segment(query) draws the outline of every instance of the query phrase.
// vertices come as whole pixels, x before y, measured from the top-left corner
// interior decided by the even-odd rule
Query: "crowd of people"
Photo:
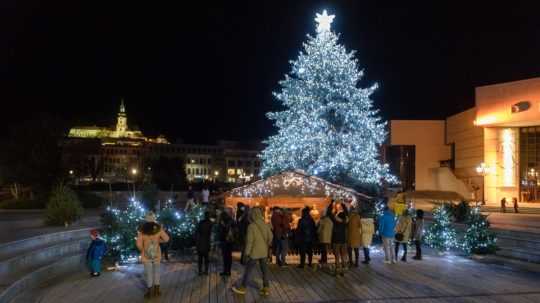
[[[228,209],[222,209],[215,212],[206,211],[202,219],[196,226],[194,237],[199,275],[207,275],[209,271],[210,253],[213,248],[213,239],[217,239],[222,257],[222,272],[219,274],[225,278],[230,276],[233,261],[232,254],[235,249],[240,250],[240,263],[245,266],[241,279],[231,288],[235,293],[243,295],[254,270],[258,266],[262,274],[263,285],[260,291],[261,295],[269,295],[268,264],[274,262],[280,267],[288,266],[287,257],[291,252],[299,255],[298,268],[316,270],[320,269],[337,277],[344,276],[349,268],[359,267],[359,263],[367,265],[371,263],[370,252],[374,235],[378,234],[383,246],[385,264],[395,264],[398,260],[401,247],[402,251],[401,262],[407,262],[407,249],[410,242],[415,243],[416,253],[413,259],[422,260],[423,211],[406,209],[400,214],[395,214],[388,206],[384,206],[384,210],[381,216],[375,216],[373,212],[354,207],[347,203],[332,200],[321,216],[308,207],[302,209],[298,221],[290,209],[274,207],[269,210],[261,207],[251,207],[238,202],[235,215]],[[167,252],[162,246],[169,241],[169,237],[161,225],[157,223],[155,215],[150,211],[145,217],[145,221],[137,231],[136,245],[144,267],[144,275],[147,286],[145,299],[160,295],[160,265],[163,253],[168,259]],[[104,241],[100,239],[97,229],[91,232],[92,242],[88,250],[87,257],[92,276],[99,276],[101,269],[101,261],[106,249]],[[329,254],[334,256],[334,263],[330,264]],[[360,263],[360,251],[363,251],[363,259]],[[314,254],[320,255],[319,259],[314,261]],[[267,211],[272,212],[267,221]]]

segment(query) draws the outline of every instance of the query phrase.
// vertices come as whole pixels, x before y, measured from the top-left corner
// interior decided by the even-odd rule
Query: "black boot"
[[[153,288],[151,287],[149,287],[145,293],[144,296],[145,299],[150,299],[152,296]]]
[[[370,263],[369,248],[365,247],[363,247],[364,259],[364,261],[362,263],[367,265],[368,264]]]

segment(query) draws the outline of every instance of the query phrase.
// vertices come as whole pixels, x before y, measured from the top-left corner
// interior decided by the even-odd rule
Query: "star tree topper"
[[[317,31],[319,32],[330,31],[331,23],[332,23],[335,16],[336,15],[328,15],[326,9],[325,11],[324,9],[322,14],[317,13],[316,16],[315,20],[318,24]]]

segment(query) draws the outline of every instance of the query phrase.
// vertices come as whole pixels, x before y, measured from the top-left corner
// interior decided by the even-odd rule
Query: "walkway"
[[[258,274],[245,299],[230,292],[230,285],[240,276],[241,268],[235,261],[232,279],[225,280],[218,276],[219,267],[213,264],[210,276],[198,277],[192,264],[185,261],[164,264],[162,268],[162,297],[151,302],[325,302],[417,302],[421,303],[434,302],[540,302],[540,267],[536,265],[497,264],[486,261],[480,262],[456,256],[440,256],[433,254],[427,255],[424,261],[411,261],[394,265],[382,264],[381,253],[376,251],[371,265],[349,271],[344,277],[336,278],[322,271],[303,270],[292,267],[281,269],[272,264],[270,271],[271,295],[267,298],[260,298],[256,288],[261,283]],[[28,292],[14,302],[37,302],[48,303],[77,302],[84,303],[113,302],[143,302],[144,285],[141,264],[124,268],[117,272],[106,272],[99,278],[91,278],[85,273],[79,273],[48,284],[37,291]]]

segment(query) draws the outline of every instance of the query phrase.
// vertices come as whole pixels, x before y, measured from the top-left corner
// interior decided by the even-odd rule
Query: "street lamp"
[[[486,204],[485,199],[485,176],[489,174],[491,170],[489,166],[488,166],[483,162],[478,166],[476,168],[476,172],[480,175],[481,175],[483,179],[482,196],[482,205],[484,205]]]
[[[135,200],[136,196],[136,188],[135,179],[138,173],[138,172],[137,168],[133,168],[131,169],[131,173],[133,176],[133,197]]]

